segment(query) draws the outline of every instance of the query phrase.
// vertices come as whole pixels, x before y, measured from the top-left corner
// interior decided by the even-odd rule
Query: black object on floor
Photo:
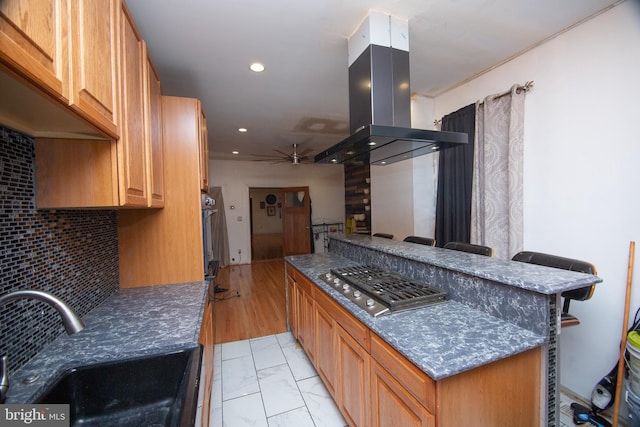
[[[600,427],[611,427],[611,423],[607,420],[600,416],[595,414],[590,408],[574,402],[570,405],[573,411],[573,420],[574,424],[579,425],[584,424],[588,422],[593,425]]]
[[[217,293],[221,293],[226,292],[230,289],[224,288],[222,288],[218,285],[217,284],[214,288],[214,292]]]

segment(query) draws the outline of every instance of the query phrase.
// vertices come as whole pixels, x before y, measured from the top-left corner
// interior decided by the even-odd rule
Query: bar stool
[[[522,262],[573,271],[596,275],[597,271],[595,266],[589,262],[568,258],[543,253],[526,251],[522,251],[514,255],[512,260]],[[569,313],[569,307],[571,300],[585,301],[591,297],[595,289],[595,283],[581,288],[563,292],[561,295],[564,299],[561,317],[561,326],[572,326],[580,323],[579,319]]]
[[[493,248],[486,246],[467,243],[459,242],[448,242],[444,247],[444,249],[456,250],[480,255],[492,257],[493,255]]]
[[[408,236],[402,241],[420,244],[433,247],[437,244],[436,243],[435,239],[425,237],[413,236]]]

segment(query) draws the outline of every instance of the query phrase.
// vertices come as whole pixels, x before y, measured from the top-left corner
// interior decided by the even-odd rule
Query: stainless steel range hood
[[[334,146],[315,156],[315,163],[345,163],[349,162],[376,165],[384,165],[431,153],[444,149],[467,143],[467,134],[463,133],[426,130],[400,127],[375,125],[372,124],[365,126]]]
[[[315,156],[315,163],[346,163],[380,165],[389,164],[467,143],[469,137],[463,133],[445,132],[411,128],[409,58],[407,32],[408,26],[407,21],[400,21],[390,16],[373,12],[350,39],[349,44],[350,56],[355,50],[359,54],[349,67],[349,88],[350,136]],[[387,27],[382,29],[382,44],[374,44],[381,40],[374,32],[381,25]],[[362,43],[362,39],[371,42],[360,48],[356,47],[352,49],[352,43]],[[400,40],[395,46],[393,40]]]

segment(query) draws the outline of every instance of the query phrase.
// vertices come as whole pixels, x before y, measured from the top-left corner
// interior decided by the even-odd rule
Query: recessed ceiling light
[[[238,131],[243,133],[249,131],[245,128],[239,128]]]
[[[337,159],[333,158],[331,161],[331,162],[336,163],[337,161]]]
[[[236,155],[240,153],[237,151],[232,151],[232,154]]]
[[[375,146],[376,144],[376,142],[375,141],[371,141],[367,144],[370,146]]]
[[[256,72],[260,72],[264,71],[265,68],[263,64],[259,63],[255,62],[257,63],[252,63],[249,68],[253,71]]]

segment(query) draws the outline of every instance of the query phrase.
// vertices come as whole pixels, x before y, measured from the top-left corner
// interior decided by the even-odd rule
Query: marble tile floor
[[[289,332],[216,345],[214,353],[214,379],[212,395],[210,426],[238,427],[247,426],[290,427],[343,427],[347,425],[329,394],[302,349]]]
[[[212,397],[210,427],[240,427],[244,426],[293,427],[343,427],[347,425],[307,357],[302,349],[289,332],[216,345],[214,356],[214,379]],[[570,404],[577,397],[561,393],[561,427],[573,427]]]

